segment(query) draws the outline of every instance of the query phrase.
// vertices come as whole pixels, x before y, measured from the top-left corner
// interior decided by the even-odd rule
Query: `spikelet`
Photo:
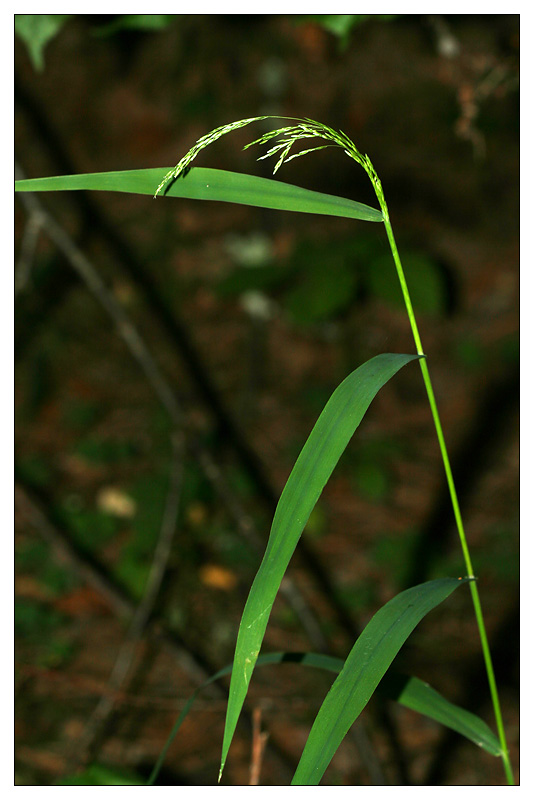
[[[277,155],[277,160],[273,170],[274,175],[282,165],[293,159],[330,146],[339,147],[365,170],[373,184],[379,200],[382,206],[383,195],[380,181],[368,156],[360,153],[347,135],[341,131],[337,131],[322,123],[307,118],[277,117],[266,115],[236,121],[217,128],[200,138],[178,163],[175,167],[166,174],[156,190],[154,197],[161,193],[172,181],[185,176],[191,167],[191,163],[202,150],[226,134],[255,122],[259,122],[274,118],[291,120],[294,124],[267,132],[244,147],[245,150],[255,145],[264,145],[278,139],[258,160],[262,160]],[[289,155],[294,143],[311,138],[326,140],[327,144],[308,148]]]

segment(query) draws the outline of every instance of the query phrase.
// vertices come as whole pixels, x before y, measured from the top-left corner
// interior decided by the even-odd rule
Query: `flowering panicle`
[[[247,149],[255,145],[264,145],[278,139],[263,156],[257,159],[262,160],[278,154],[278,158],[273,171],[273,175],[285,163],[303,155],[332,146],[339,147],[365,170],[372,183],[383,211],[387,212],[381,183],[368,156],[360,153],[351,140],[343,131],[337,131],[322,123],[307,118],[301,119],[289,117],[280,117],[291,121],[295,124],[267,132],[243,148]],[[171,181],[186,175],[192,162],[200,151],[226,134],[255,122],[276,118],[271,115],[266,115],[236,121],[217,128],[200,138],[178,163],[175,167],[166,174],[155,192],[155,197],[162,192]],[[289,155],[291,149],[296,142],[312,138],[326,140],[327,144],[311,147]]]
[[[178,163],[175,167],[166,174],[156,190],[154,197],[161,193],[167,184],[183,175],[187,174],[191,163],[196,157],[200,151],[216,141],[224,135],[249,124],[255,121],[260,121],[268,117],[255,117],[230,123],[215,129],[200,138]]]

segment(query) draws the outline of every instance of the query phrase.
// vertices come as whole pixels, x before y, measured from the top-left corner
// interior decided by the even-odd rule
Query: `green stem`
[[[430,376],[426,358],[422,358],[419,362],[432,414],[444,467],[455,519],[468,576],[473,577],[473,570],[450,463]],[[514,778],[509,756],[494,671],[483,616],[477,584],[475,580],[469,582],[490,690],[498,733],[502,751],[502,760],[508,785],[514,785]],[[421,341],[404,273],[394,237],[385,200],[380,185],[377,194],[383,213],[385,226],[400,284],[418,354],[424,355]]]

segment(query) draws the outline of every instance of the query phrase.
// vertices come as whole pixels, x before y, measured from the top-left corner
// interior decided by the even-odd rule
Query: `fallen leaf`
[[[225,591],[231,591],[236,587],[238,579],[235,573],[224,567],[213,564],[205,564],[200,569],[199,574],[201,582],[207,586]]]
[[[136,503],[131,497],[121,490],[114,487],[104,487],[99,492],[96,499],[97,506],[101,511],[120,518],[129,519],[136,515]]]

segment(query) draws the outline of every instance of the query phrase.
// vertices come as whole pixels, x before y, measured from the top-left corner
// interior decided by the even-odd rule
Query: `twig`
[[[27,224],[23,234],[21,245],[21,252],[15,268],[15,298],[30,285],[31,278],[31,274],[33,262],[39,236],[44,220],[43,216],[39,210],[35,210],[29,214]]]
[[[126,681],[132,666],[139,643],[144,633],[156,601],[167,566],[177,522],[182,485],[184,446],[183,436],[179,432],[175,432],[172,437],[172,446],[171,467],[168,493],[159,535],[145,590],[142,598],[131,619],[127,633],[116,658],[109,680],[109,690],[102,694],[86,725],[81,739],[76,742],[73,751],[77,767],[85,763],[90,757],[94,742],[98,740],[116,704],[116,697]]]
[[[134,358],[138,363],[159,399],[166,409],[174,425],[179,426],[183,421],[183,416],[178,402],[145,343],[132,323],[123,308],[108,289],[91,263],[79,249],[68,234],[42,206],[40,202],[33,193],[22,193],[19,198],[29,214],[41,214],[43,229],[64,255],[82,280],[114,322],[120,335]],[[16,164],[16,176],[19,180],[23,173]]]
[[[19,482],[15,483],[15,503],[16,511],[23,516],[32,527],[39,532],[55,554],[59,562],[66,563],[82,581],[93,587],[99,594],[103,596],[116,615],[121,618],[127,618],[131,615],[132,609],[131,604],[120,592],[116,590],[89,559],[81,555],[65,536],[60,533],[56,525],[51,521],[42,507],[37,497],[31,495],[30,490]]]
[[[253,719],[252,744],[249,785],[254,786],[259,785],[259,781],[265,748],[269,733],[261,731],[261,708],[256,706],[253,711],[252,721]]]

